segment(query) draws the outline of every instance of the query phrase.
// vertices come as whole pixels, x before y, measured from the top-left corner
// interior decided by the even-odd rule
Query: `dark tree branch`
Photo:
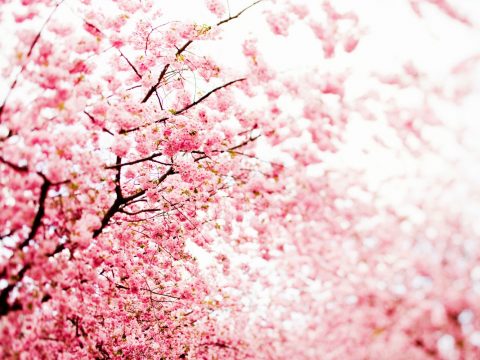
[[[119,48],[118,50],[120,53],[121,57],[122,57],[126,60],[129,65],[133,70],[137,76],[141,79],[142,79],[142,77],[136,68],[131,62],[123,53]]]
[[[4,235],[0,235],[0,240],[4,240],[2,239],[12,236],[15,232],[17,230],[12,230],[10,231],[9,231],[5,234]]]
[[[130,288],[130,287],[117,283],[115,283],[115,287],[119,289],[129,290]]]
[[[129,196],[125,197],[117,193],[114,202],[111,206],[107,211],[102,219],[100,227],[93,232],[93,238],[97,238],[108,225],[112,217],[118,212],[120,212],[123,205],[127,205],[130,202],[140,197],[146,193],[146,189],[143,189]],[[158,180],[158,185],[162,182],[170,175],[175,173],[172,165]]]
[[[108,210],[102,219],[101,224],[101,226],[93,232],[93,238],[95,238],[102,233],[103,229],[107,226],[111,218],[119,211],[120,207],[123,203],[123,199],[117,197],[112,205]]]
[[[28,172],[28,167],[26,166],[20,166],[13,163],[7,160],[0,156],[0,163],[2,163],[10,167],[16,171],[19,172]]]
[[[160,208],[155,208],[143,209],[138,211],[132,212],[126,210],[122,208],[120,211],[125,214],[132,216],[138,215],[143,213],[156,212],[164,212],[164,209]]]
[[[232,20],[237,18],[243,14],[243,13],[257,4],[263,1],[264,0],[259,0],[257,1],[256,1],[233,16],[229,16],[229,18],[223,20],[218,23],[217,22],[217,26],[227,23]]]
[[[210,91],[198,99],[180,110],[175,112],[175,116],[182,113],[197,105],[206,99],[214,93],[233,84],[239,82],[247,80],[245,79],[247,78],[243,78],[235,80],[234,80],[224,84]]]
[[[121,157],[117,156],[116,159],[116,166],[117,170],[115,178],[115,191],[117,198],[122,199],[123,199],[123,197],[121,189]]]
[[[160,74],[156,84],[152,86],[142,100],[141,103],[144,103],[148,101],[148,100],[158,88],[170,65],[171,64],[166,64]]]
[[[8,139],[13,136],[14,133],[13,132],[11,129],[8,129],[8,132],[5,137],[1,138],[0,141],[2,141],[2,142]]]
[[[9,304],[8,299],[11,292],[16,286],[23,278],[26,272],[31,266],[27,264],[19,271],[15,277],[16,282],[8,284],[5,288],[1,290],[0,295],[0,317],[7,315],[10,311],[21,310],[23,305],[17,302],[12,303],[14,304]]]
[[[218,91],[234,84],[238,82],[245,81],[247,78],[241,78],[239,79],[233,80],[229,82],[219,86],[210,91],[206,94],[197,100],[191,103],[180,110],[174,112],[174,115],[178,115],[183,113],[195,106],[199,104],[213,94]],[[145,126],[151,125],[154,123],[161,123],[169,119],[168,117],[164,117],[160,119],[148,124],[126,130],[122,130],[118,133],[123,134],[132,132],[137,130]]]
[[[87,115],[92,122],[92,123],[96,124],[97,121],[96,120],[92,115],[85,110],[82,112]],[[110,131],[104,127],[105,128],[102,128],[103,131],[108,133],[109,134],[113,136],[114,134]]]
[[[155,91],[160,85],[167,71],[171,64],[166,64],[160,74],[156,84],[152,86],[144,97],[141,102],[143,103],[147,102],[150,97],[152,96]],[[220,26],[233,20],[236,19],[243,14],[243,13],[257,4],[264,0],[258,0],[256,1],[233,16],[229,16],[228,18],[221,21],[216,26]],[[176,57],[182,54],[194,40],[188,40],[182,47],[177,50]]]
[[[23,242],[19,244],[18,249],[22,249],[27,246],[30,241],[34,238],[41,224],[42,219],[45,213],[45,203],[48,192],[52,184],[43,174],[39,173],[39,174],[43,179],[43,183],[40,190],[40,194],[38,202],[39,203],[37,212],[35,217],[29,234],[27,238]]]
[[[252,142],[258,139],[261,135],[258,135],[254,137],[250,137],[246,140],[241,143],[234,146],[230,148],[222,150],[214,150],[211,152],[216,153],[222,153],[231,152],[244,146],[251,142]],[[199,151],[195,153],[202,154],[204,154],[203,155],[197,158],[195,158],[195,162],[196,162],[209,157],[203,152]]]
[[[153,154],[147,157],[131,161],[130,162],[120,163],[114,164],[116,165],[107,166],[106,169],[111,169],[120,168],[120,167],[132,165],[146,161],[148,161],[154,159],[154,158],[162,155],[162,153],[153,153]],[[172,165],[170,164],[163,164],[166,165]]]
[[[102,343],[98,343],[97,345],[96,343],[96,349],[98,350],[102,357],[97,357],[94,359],[103,360],[107,360],[111,359],[110,355],[109,354],[104,348]]]
[[[167,297],[179,300],[182,298],[168,294],[159,293],[155,291],[148,288],[140,288],[140,290],[142,290],[150,292],[152,294],[159,296]]]
[[[155,89],[155,93],[158,100],[159,104],[161,110],[164,110],[162,102],[157,89]]]

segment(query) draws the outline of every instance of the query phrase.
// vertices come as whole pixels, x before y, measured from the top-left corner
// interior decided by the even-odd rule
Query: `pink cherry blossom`
[[[0,99],[0,359],[431,359],[452,360],[480,358],[480,255],[478,218],[478,137],[472,125],[478,100],[478,50],[457,61],[434,63],[426,63],[402,28],[407,50],[392,54],[374,37],[394,19],[386,19],[369,29],[369,17],[353,2],[282,0],[185,2],[175,8],[172,2],[114,0],[0,0],[2,40]],[[419,38],[432,36],[432,52],[444,42],[429,21],[436,16],[465,35],[465,42],[479,34],[474,16],[451,0],[401,0],[410,26],[418,26]],[[294,50],[299,40],[307,42],[300,54]]]

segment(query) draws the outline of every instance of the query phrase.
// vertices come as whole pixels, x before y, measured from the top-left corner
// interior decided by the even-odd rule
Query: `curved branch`
[[[153,95],[161,83],[170,66],[170,64],[169,63],[164,66],[164,67],[158,78],[157,83],[152,86],[144,97],[141,103],[143,103],[147,102],[149,98]],[[177,50],[176,56],[178,56],[182,54],[191,43],[193,43],[193,40],[188,40],[182,47]]]
[[[210,91],[206,94],[197,100],[191,103],[180,110],[172,112],[175,115],[179,115],[202,102],[203,101],[214,93],[218,91],[234,84],[238,82],[245,81],[247,78],[242,78],[234,80],[219,86]],[[164,117],[151,123],[140,126],[126,130],[122,130],[118,133],[123,134],[132,132],[138,130],[143,127],[151,125],[155,123],[161,123],[169,119],[169,117]]]
[[[223,20],[216,24],[219,26],[228,22],[239,17],[240,16],[246,11],[264,0],[258,0],[242,10],[235,15],[233,16],[229,16],[229,18]]]
[[[0,156],[0,163],[2,163],[10,167],[14,170],[18,172],[28,172],[28,167],[24,165],[25,166],[20,166],[13,163],[7,160]]]
[[[146,189],[143,189],[127,197],[121,196],[118,192],[113,204],[111,206],[107,211],[101,221],[100,227],[93,232],[93,238],[97,238],[108,225],[111,219],[116,213],[121,211],[122,206],[127,204],[131,201],[136,199],[140,197],[146,193]],[[175,174],[173,167],[172,165],[158,180],[158,185],[162,182],[170,175]]]
[[[30,232],[27,238],[23,242],[19,244],[18,248],[21,249],[27,246],[30,241],[34,238],[41,224],[41,221],[45,213],[45,203],[48,192],[52,184],[43,174],[39,173],[39,174],[43,179],[43,183],[40,190],[40,194],[38,203],[39,203],[37,212],[34,219]]]
[[[153,153],[153,154],[147,157],[135,160],[128,162],[122,163],[118,163],[114,165],[104,167],[107,169],[111,169],[120,168],[120,167],[132,165],[146,161],[149,161],[154,159],[154,158],[162,155],[162,153]],[[165,165],[172,165],[170,164],[162,163],[160,164]]]
[[[140,103],[146,103],[154,93],[161,83],[167,71],[171,64],[166,64],[161,72],[157,81],[149,90],[144,97]],[[227,18],[217,23],[217,27],[222,25],[240,17],[243,13],[257,4],[264,0],[258,0],[253,3],[242,10],[235,15]],[[194,40],[188,40],[182,47],[177,50],[176,57],[182,54]]]
[[[175,116],[182,113],[197,105],[206,99],[211,95],[216,92],[233,84],[239,82],[244,81],[247,79],[245,78],[239,78],[241,79],[234,80],[224,84],[210,91],[200,98],[180,110],[175,112]]]

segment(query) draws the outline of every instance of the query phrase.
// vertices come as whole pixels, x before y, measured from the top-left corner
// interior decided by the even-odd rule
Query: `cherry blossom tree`
[[[2,0],[0,18],[10,35],[0,62],[4,92],[0,109],[0,357],[8,359],[289,359],[475,359],[480,357],[480,255],[476,180],[468,170],[478,159],[478,148],[470,142],[468,129],[455,113],[475,96],[474,77],[478,55],[459,63],[440,80],[410,60],[393,71],[356,72],[348,67],[368,30],[361,17],[345,4],[328,1],[204,1],[196,20],[175,17],[168,1],[82,0]],[[279,44],[298,30],[310,38],[323,62],[313,69],[277,70],[263,47],[261,35],[267,31]],[[427,22],[425,11],[433,8],[468,33],[478,34],[478,23],[445,1],[405,1],[413,19]],[[236,64],[225,64],[221,48],[236,49]],[[183,15],[200,2],[184,1]],[[378,171],[394,162],[402,164],[392,170]],[[233,37],[229,31],[236,26],[242,33]]]

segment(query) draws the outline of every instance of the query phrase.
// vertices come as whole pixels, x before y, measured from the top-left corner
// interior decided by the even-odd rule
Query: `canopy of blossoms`
[[[426,0],[392,0],[390,5],[404,15],[403,26],[413,26],[434,55],[425,63],[421,49],[405,46],[400,57],[387,50],[415,40],[403,33],[384,47],[376,36],[389,27],[386,13],[375,24],[368,12],[389,8],[377,2],[280,0],[225,1],[81,0],[0,0],[0,165],[0,359],[476,359],[480,358],[480,229],[477,219],[480,210],[478,164],[480,153],[476,123],[479,106],[479,20],[466,1]],[[468,51],[446,52],[433,19],[439,20],[455,36],[451,46],[464,40]]]

